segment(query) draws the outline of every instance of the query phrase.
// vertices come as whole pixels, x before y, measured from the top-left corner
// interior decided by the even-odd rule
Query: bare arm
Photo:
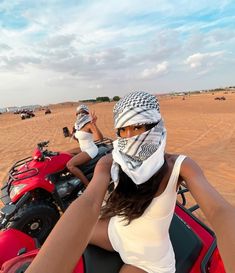
[[[204,213],[206,217],[212,226],[215,232],[217,239],[218,247],[226,269],[226,272],[233,273],[235,268],[235,234],[234,230],[235,224],[235,208],[224,199],[208,182],[201,169],[194,161],[189,158],[186,158],[182,165],[180,174],[185,181],[190,191]]]
[[[109,156],[104,157],[98,162],[92,179],[84,193],[72,203],[60,219],[43,245],[39,253],[27,270],[26,273],[42,273],[40,272],[49,273],[71,273],[73,270],[79,258],[82,254],[89,241],[93,229],[98,219],[101,207],[110,179],[110,171],[112,160],[110,154]]]
[[[90,128],[93,134],[93,137],[94,141],[101,141],[103,140],[103,136],[101,132],[97,126],[96,124],[91,123]]]
[[[103,136],[101,132],[97,126],[96,123],[97,119],[97,115],[96,117],[95,112],[91,112],[90,115],[92,119],[93,120],[89,123],[90,125],[90,129],[93,134],[93,137],[94,141],[101,141],[103,140]]]

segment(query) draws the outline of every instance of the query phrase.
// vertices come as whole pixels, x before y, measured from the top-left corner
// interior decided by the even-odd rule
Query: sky
[[[19,106],[33,104],[45,104],[88,99],[93,99],[100,96],[122,96],[132,91],[141,90],[156,94],[161,93],[201,90],[230,86],[235,84],[235,1],[231,0],[160,0],[25,0],[0,0],[0,107]]]

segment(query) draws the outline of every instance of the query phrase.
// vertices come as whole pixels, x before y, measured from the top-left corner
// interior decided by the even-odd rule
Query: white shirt
[[[161,195],[154,198],[142,216],[131,221],[130,225],[125,225],[126,223],[122,217],[117,216],[111,217],[108,228],[108,233],[110,241],[115,251],[118,251],[124,263],[131,264],[144,270],[149,273],[171,273],[175,272],[175,257],[169,234],[169,228],[174,212],[177,197],[176,186],[180,171],[181,164],[185,157],[186,156],[180,155],[176,160],[170,177],[167,185],[164,191]]]

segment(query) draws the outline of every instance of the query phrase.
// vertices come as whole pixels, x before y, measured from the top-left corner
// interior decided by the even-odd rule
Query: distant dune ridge
[[[227,100],[214,100],[218,93],[214,94],[210,93],[185,96],[160,96],[160,104],[161,110],[167,129],[167,152],[187,155],[196,160],[203,169],[208,179],[214,186],[231,204],[235,205],[235,165],[234,161],[235,149],[235,93],[230,92],[225,94],[221,92],[221,96],[225,96]],[[62,128],[66,126],[71,129],[75,120],[75,111],[77,104],[68,102],[52,106],[52,113],[49,115],[45,115],[44,111],[35,111],[35,117],[25,120],[21,120],[19,115],[15,115],[12,113],[5,113],[0,116],[0,183],[2,183],[7,176],[7,172],[15,161],[31,155],[37,143],[44,140],[50,140],[49,149],[56,151],[70,150],[78,145],[75,141],[63,136]],[[95,110],[98,117],[98,125],[105,136],[115,139],[115,132],[113,128],[113,122],[112,111],[114,102],[106,103],[89,103],[90,110]]]

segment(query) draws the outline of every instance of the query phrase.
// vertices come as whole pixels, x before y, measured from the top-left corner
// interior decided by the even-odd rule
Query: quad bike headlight
[[[10,192],[10,198],[12,199],[26,186],[28,185],[26,184],[18,184],[20,185],[13,186]]]

